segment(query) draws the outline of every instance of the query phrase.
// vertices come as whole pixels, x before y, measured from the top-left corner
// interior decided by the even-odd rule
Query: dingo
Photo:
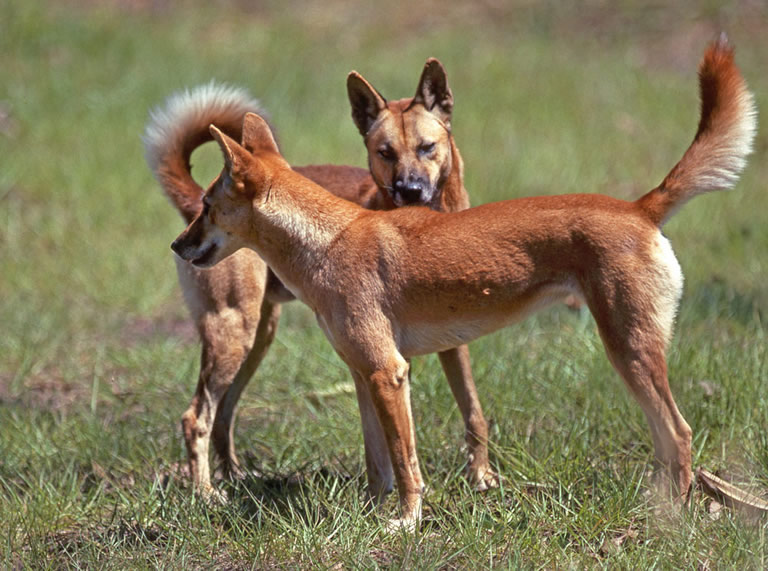
[[[202,341],[200,374],[196,393],[182,421],[193,483],[205,496],[218,495],[211,483],[208,448],[211,438],[226,473],[233,478],[241,475],[233,440],[234,411],[241,393],[265,355],[275,335],[282,302],[294,299],[255,252],[243,249],[215,267],[201,270],[177,259],[179,279]],[[414,97],[388,102],[360,75],[352,71],[347,82],[353,118],[365,141],[369,156],[370,171],[349,166],[317,165],[294,169],[334,193],[370,209],[386,210],[405,205],[426,205],[435,210],[451,212],[469,208],[469,198],[464,187],[462,160],[450,131],[453,99],[443,66],[435,59],[427,60]],[[208,127],[212,124],[239,140],[245,112],[263,112],[258,103],[243,90],[212,84],[170,97],[164,108],[154,111],[145,133],[147,159],[163,189],[188,223],[201,211],[203,190],[190,175],[190,156],[196,147],[212,139]],[[439,358],[463,416],[468,447],[468,478],[480,490],[498,485],[497,475],[489,468],[487,446],[488,430],[473,381],[466,344],[439,352]],[[367,470],[372,479],[381,481],[382,493],[391,488],[392,475],[385,448],[376,448],[384,442],[370,400],[358,393],[364,433]]]

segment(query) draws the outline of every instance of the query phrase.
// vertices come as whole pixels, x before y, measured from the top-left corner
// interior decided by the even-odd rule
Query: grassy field
[[[761,110],[768,101],[768,11],[759,3],[681,2],[674,8],[642,8],[647,2],[522,2],[375,4],[365,7],[348,2],[225,2],[0,0],[0,568],[447,568],[768,568],[768,524],[715,506],[701,495],[678,517],[656,517],[644,492],[653,449],[644,417],[608,364],[589,314],[557,307],[471,345],[475,375],[492,429],[492,462],[505,477],[502,489],[478,495],[464,482],[461,419],[434,356],[414,361],[413,403],[421,461],[429,487],[425,520],[415,537],[385,534],[383,517],[365,512],[361,430],[348,374],[303,305],[287,306],[275,344],[241,401],[236,442],[253,477],[229,489],[232,503],[212,510],[193,499],[183,474],[185,454],[178,422],[194,391],[200,347],[183,305],[169,248],[183,223],[159,191],[144,162],[139,138],[150,108],[176,89],[216,79],[248,87],[270,111],[291,162],[366,164],[363,146],[350,117],[344,80],[356,68],[387,97],[411,96],[426,57],[442,59],[455,96],[454,132],[465,159],[467,186],[475,204],[515,196],[587,191],[631,199],[658,183],[687,147],[698,123],[696,65],[708,41],[721,29],[728,31]],[[757,490],[768,488],[768,218],[765,207],[768,137],[761,126],[750,163],[735,191],[698,198],[665,227],[688,279],[668,364],[673,392],[694,433],[694,462]],[[219,167],[209,151],[196,174],[206,180]]]

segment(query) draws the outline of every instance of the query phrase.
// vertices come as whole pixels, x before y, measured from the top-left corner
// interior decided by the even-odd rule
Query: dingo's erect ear
[[[261,152],[270,152],[279,154],[279,149],[271,129],[265,120],[260,116],[254,113],[248,112],[244,117],[242,133],[242,145],[249,151],[254,154]]]
[[[349,100],[352,108],[352,117],[362,136],[365,137],[382,110],[386,107],[386,100],[358,73],[353,71],[348,75],[347,82],[347,87]]]
[[[450,125],[454,101],[452,93],[448,85],[446,73],[441,63],[436,58],[429,58],[426,63],[419,82],[416,93],[413,99],[414,104],[419,103],[436,116],[450,129]]]
[[[235,183],[233,187],[239,190],[244,187],[243,183],[247,166],[252,158],[248,151],[233,139],[221,131],[214,125],[210,125],[209,129],[211,134],[220,146],[224,157],[225,167],[229,175]]]

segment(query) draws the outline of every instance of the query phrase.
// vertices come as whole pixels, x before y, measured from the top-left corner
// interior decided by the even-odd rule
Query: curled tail
[[[746,157],[750,153],[757,126],[756,113],[753,97],[734,61],[733,49],[723,33],[706,51],[699,68],[701,115],[697,132],[692,143],[683,156],[658,187],[641,197],[636,203],[658,226],[662,226],[683,204],[695,196],[709,191],[730,189],[734,186],[746,164]]]
[[[265,114],[259,103],[244,89],[212,82],[195,88],[178,92],[170,96],[162,106],[152,110],[142,138],[145,148],[145,156],[148,164],[166,194],[187,222],[191,221],[202,208],[201,198],[204,191],[191,176],[190,156],[198,146],[212,139],[209,130],[209,125],[214,124],[220,129],[237,140],[241,138],[243,117],[246,112]]]

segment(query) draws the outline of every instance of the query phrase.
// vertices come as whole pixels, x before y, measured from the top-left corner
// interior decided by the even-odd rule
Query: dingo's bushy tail
[[[695,196],[709,191],[730,189],[734,186],[746,164],[746,157],[750,153],[757,126],[757,115],[753,97],[734,61],[733,49],[724,34],[706,50],[699,68],[699,76],[701,107],[700,121],[694,140],[681,159],[658,186],[638,200],[638,204],[658,226],[662,226],[682,205]]]
[[[245,89],[211,82],[191,89],[180,91],[170,96],[163,105],[151,111],[149,120],[142,138],[145,148],[146,160],[165,193],[187,222],[191,222],[202,207],[201,199],[204,191],[191,175],[190,156],[197,147],[212,139],[208,128],[212,123],[224,132],[239,141],[241,136],[243,118],[246,112],[254,112],[263,116],[265,112],[259,103]]]

